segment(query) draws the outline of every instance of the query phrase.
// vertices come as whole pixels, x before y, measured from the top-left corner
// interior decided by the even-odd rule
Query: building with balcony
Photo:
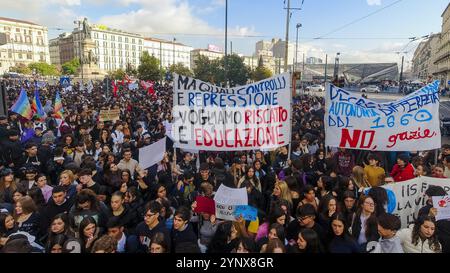
[[[31,22],[10,18],[0,17],[0,32],[6,33],[6,44],[1,46],[0,47],[0,73],[2,74],[9,71],[9,68],[21,64],[28,65],[35,62],[41,62],[50,63],[50,58],[48,36],[48,29],[45,27]]]

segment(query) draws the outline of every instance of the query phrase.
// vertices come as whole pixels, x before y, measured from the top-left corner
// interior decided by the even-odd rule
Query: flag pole
[[[288,162],[291,158],[291,156],[292,144],[291,146],[292,140],[292,116],[293,102],[293,98],[292,94],[295,94],[291,92],[290,99],[290,108],[289,113],[290,111],[290,117],[289,124],[290,128],[289,133],[290,131],[289,137],[288,156]],[[290,80],[289,79],[290,85],[290,90],[292,90],[293,86],[292,87],[293,76],[292,72],[293,71],[289,72],[289,76]],[[295,89],[295,84],[294,87]],[[295,93],[295,90],[294,91]]]

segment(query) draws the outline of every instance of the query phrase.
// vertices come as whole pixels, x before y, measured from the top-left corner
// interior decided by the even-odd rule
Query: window
[[[40,53],[40,61],[45,61],[44,54],[42,53]]]
[[[18,56],[18,58],[21,59],[23,58],[22,52],[21,54],[19,51]]]
[[[132,42],[134,45],[135,43],[135,39],[133,37]]]
[[[118,42],[122,42],[122,37],[120,35],[118,38]]]
[[[126,51],[127,50],[129,49],[129,45],[127,43],[125,46]]]
[[[125,38],[125,43],[128,43],[128,37]]]
[[[115,43],[112,43],[111,46],[113,48],[115,48]]]
[[[135,51],[136,50],[136,46],[134,45],[132,45],[132,50]]]
[[[119,43],[118,46],[119,49],[122,49],[122,44]]]
[[[111,41],[115,41],[115,36],[113,35],[111,35]]]
[[[11,60],[12,56],[13,56],[11,51],[8,51],[8,58],[10,58]]]
[[[38,31],[38,35],[41,35],[41,31]]]
[[[31,60],[32,58],[32,53],[27,53],[27,59]]]
[[[25,36],[25,42],[27,43],[31,43],[31,36]]]
[[[16,28],[16,32],[20,32],[20,29],[18,28]]]

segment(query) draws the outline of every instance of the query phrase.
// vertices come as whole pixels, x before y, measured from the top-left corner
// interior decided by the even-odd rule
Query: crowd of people
[[[171,128],[172,90],[171,82],[155,85],[153,94],[141,89],[132,91],[124,89],[114,95],[106,93],[97,82],[92,90],[82,89],[76,83],[70,92],[55,84],[40,88],[40,97],[47,115],[45,119],[26,120],[12,112],[0,117],[0,252],[91,253],[107,252],[126,253],[352,253],[368,252],[389,253],[426,253],[450,252],[450,220],[435,220],[436,210],[432,207],[431,196],[447,195],[443,187],[431,186],[426,190],[427,205],[421,209],[415,223],[402,229],[399,217],[386,211],[388,196],[382,185],[388,183],[400,183],[418,176],[450,177],[450,145],[444,145],[437,156],[436,151],[414,152],[375,152],[329,148],[324,146],[324,124],[325,104],[322,97],[300,96],[293,98],[291,147],[285,146],[273,151],[205,152],[192,153],[173,148],[173,142],[168,140],[164,159],[152,168],[143,169],[139,162],[139,149],[162,139]],[[247,221],[240,216],[233,221],[219,219],[213,214],[195,212],[198,196],[212,198],[221,184],[233,188],[246,188],[250,205],[258,209],[257,221]],[[14,102],[24,87],[31,98],[35,87],[18,80],[5,80],[10,105]],[[52,104],[56,90],[60,90],[64,109],[62,121],[55,117]],[[101,121],[99,111],[108,109],[120,109],[120,119],[113,121]]]

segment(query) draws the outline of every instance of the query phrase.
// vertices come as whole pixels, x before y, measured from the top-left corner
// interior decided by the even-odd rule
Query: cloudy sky
[[[301,10],[293,10],[291,16],[290,41],[295,42],[297,22],[303,24],[299,31],[299,51],[309,56],[323,57],[327,54],[333,58],[337,51],[341,53],[341,62],[398,62],[401,58],[396,52],[407,51],[407,60],[411,58],[417,42],[409,42],[409,37],[419,37],[440,31],[442,22],[441,15],[449,1],[447,0],[291,0],[291,7],[301,7]],[[50,38],[56,37],[59,33],[73,30],[74,20],[86,17],[93,23],[99,23],[112,27],[149,36],[170,39],[174,37],[179,41],[197,48],[206,48],[208,44],[215,44],[223,48],[224,36],[225,0],[39,0],[2,0],[0,16],[27,20],[47,26]],[[282,0],[228,0],[228,26],[229,38],[233,43],[233,51],[247,55],[253,54],[256,41],[285,37],[286,11]]]

